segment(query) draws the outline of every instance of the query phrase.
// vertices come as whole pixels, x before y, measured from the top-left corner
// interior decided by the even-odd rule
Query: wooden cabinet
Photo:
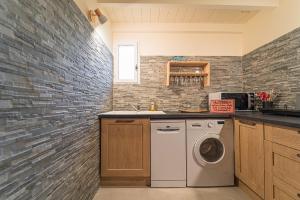
[[[298,129],[296,129],[285,127],[281,127],[274,125],[268,125],[267,123],[264,127],[266,137],[265,144],[265,155],[267,164],[265,169],[266,173],[266,200],[300,200],[300,133]]]
[[[264,139],[263,124],[251,121],[243,120],[235,120],[235,172],[237,177],[253,191],[262,198],[264,198]]]
[[[135,182],[146,183],[150,176],[150,123],[148,119],[101,119],[101,174],[102,182],[105,182],[109,185],[113,184],[116,185],[121,185],[134,184]]]
[[[300,129],[279,126],[271,124],[264,124],[250,121],[240,120],[235,120],[235,156],[236,176],[242,181],[241,188],[250,194],[253,199],[278,200],[300,200]],[[252,191],[246,191],[251,189]]]
[[[274,190],[272,200],[296,200],[300,199],[299,190],[296,189],[291,186],[283,181],[275,177],[273,179],[273,186]]]

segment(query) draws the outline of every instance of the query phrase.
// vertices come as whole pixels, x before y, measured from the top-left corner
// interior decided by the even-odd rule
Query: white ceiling
[[[243,7],[252,8],[271,7],[275,7],[279,5],[279,0],[95,0],[99,3],[104,4],[157,4],[162,5],[160,4],[185,5],[191,5],[206,6],[229,7]]]
[[[279,5],[278,0],[97,0],[101,8],[105,10],[108,16],[113,23],[209,23],[244,24],[251,18],[257,14],[260,10],[273,8]]]
[[[220,23],[237,24],[241,24],[245,23],[256,14],[258,10],[230,9],[227,9],[204,8],[200,6],[167,6],[147,5],[125,6],[120,4],[114,5],[109,4],[105,4],[100,7],[104,9],[110,19],[114,23]]]

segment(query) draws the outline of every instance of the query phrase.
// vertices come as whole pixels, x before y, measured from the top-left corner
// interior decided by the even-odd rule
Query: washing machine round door
[[[208,134],[203,137],[197,141],[197,142],[194,146],[194,156],[196,160],[199,164],[204,166],[207,165],[216,165],[222,161],[225,155],[225,147],[221,137],[218,135]]]

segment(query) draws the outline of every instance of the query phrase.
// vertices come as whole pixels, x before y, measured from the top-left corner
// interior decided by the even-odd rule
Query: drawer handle
[[[117,120],[114,122],[119,123],[131,123],[135,121],[133,120]]]
[[[248,121],[240,120],[239,120],[240,123],[252,126],[256,126],[256,124],[257,123]]]

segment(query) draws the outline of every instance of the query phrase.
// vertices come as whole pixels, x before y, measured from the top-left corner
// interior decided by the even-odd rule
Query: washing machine
[[[233,133],[233,123],[231,119],[210,119],[208,120],[187,120],[187,186],[192,187],[205,187],[228,186],[234,185],[234,156]]]

